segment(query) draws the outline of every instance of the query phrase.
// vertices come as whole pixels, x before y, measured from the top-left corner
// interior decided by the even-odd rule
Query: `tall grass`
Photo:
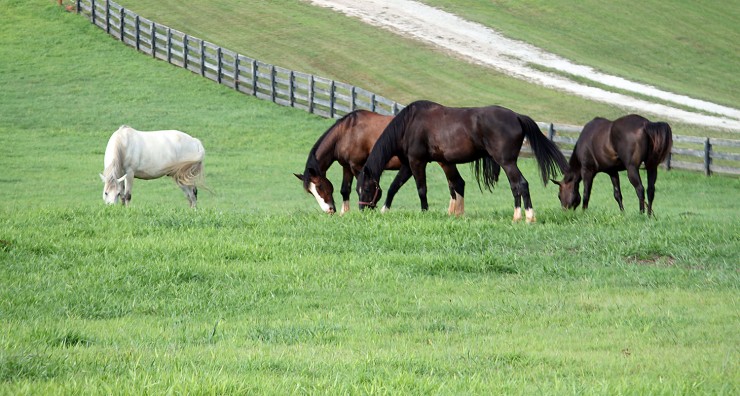
[[[441,393],[736,394],[739,388],[737,319],[738,273],[738,179],[672,171],[659,173],[654,220],[637,214],[637,203],[629,183],[623,178],[626,213],[618,212],[606,177],[597,178],[589,212],[563,212],[558,206],[555,189],[536,183],[537,168],[529,158],[519,161],[531,187],[539,224],[511,224],[512,198],[505,181],[491,193],[480,193],[469,183],[465,218],[447,217],[448,192],[441,172],[430,166],[430,212],[422,213],[413,187],[402,188],[392,213],[350,211],[346,216],[324,216],[291,173],[301,170],[311,144],[332,122],[243,96],[187,72],[129,51],[77,16],[58,11],[45,2],[4,2],[0,8],[0,83],[3,87],[0,103],[0,211],[0,394],[194,394]],[[181,192],[169,180],[135,181],[131,207],[104,207],[99,178],[106,139],[123,122],[141,129],[181,128],[200,138],[206,147],[207,182],[214,193],[202,192],[198,211],[189,210]]]

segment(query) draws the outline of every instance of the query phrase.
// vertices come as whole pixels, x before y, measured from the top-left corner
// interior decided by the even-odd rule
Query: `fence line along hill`
[[[356,86],[262,62],[142,17],[110,0],[75,0],[74,10],[79,14],[87,16],[93,24],[104,30],[113,37],[143,53],[190,71],[240,92],[281,105],[298,108],[323,117],[338,118],[357,109],[364,109],[387,115],[395,115],[405,106],[397,102]],[[672,168],[702,171],[707,175],[718,173],[740,175],[740,141],[735,140],[674,135],[674,146],[665,164],[668,169]],[[537,122],[541,129],[546,130],[549,138],[565,147],[564,152],[569,155],[582,127],[541,122]]]

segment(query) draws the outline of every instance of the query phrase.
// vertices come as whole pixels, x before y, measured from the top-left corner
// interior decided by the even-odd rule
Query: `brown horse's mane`
[[[314,145],[309,153],[304,172],[304,188],[308,191],[310,182],[310,175],[312,172],[317,175],[323,175],[320,164],[316,155],[316,153],[326,137],[340,127],[344,127],[345,129],[353,127],[357,123],[358,112],[363,111],[364,110],[356,110],[345,115],[339,119],[321,135]]]
[[[439,105],[433,102],[421,100],[410,104],[399,112],[388,125],[377,140],[363,168],[363,172],[375,180],[378,180],[386,165],[391,158],[397,154],[399,144],[406,130],[406,126],[415,116],[417,110],[420,110]]]

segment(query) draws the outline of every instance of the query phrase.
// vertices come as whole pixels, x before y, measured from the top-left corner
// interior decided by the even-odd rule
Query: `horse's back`
[[[120,159],[125,170],[135,172],[136,177],[145,179],[156,178],[169,174],[172,169],[188,163],[199,163],[204,159],[205,150],[200,140],[184,132],[176,130],[148,131],[138,131],[130,127],[124,126],[116,131],[111,139],[118,146],[117,153],[124,158]]]

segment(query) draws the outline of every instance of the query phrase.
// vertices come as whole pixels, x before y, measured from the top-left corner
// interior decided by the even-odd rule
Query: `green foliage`
[[[490,193],[476,190],[468,168],[460,167],[468,184],[465,217],[455,219],[444,214],[449,198],[443,175],[434,164],[429,166],[430,212],[421,213],[413,186],[403,188],[390,214],[353,210],[345,216],[325,216],[291,173],[301,171],[310,145],[332,122],[247,97],[124,47],[77,16],[58,11],[46,1],[0,3],[0,109],[0,345],[0,394],[327,394],[357,393],[536,394],[544,393],[653,394],[736,394],[739,389],[737,335],[739,179],[660,171],[654,220],[639,215],[631,185],[623,178],[626,213],[618,212],[607,177],[597,177],[589,212],[560,210],[554,187],[537,184],[537,169],[530,158],[519,162],[530,183],[538,224],[511,224],[512,198],[505,180]],[[136,181],[131,208],[103,206],[99,177],[108,136],[124,122],[140,129],[180,128],[202,139],[206,148],[206,178],[213,193],[202,192],[198,211],[189,210],[181,192],[168,180]]]

